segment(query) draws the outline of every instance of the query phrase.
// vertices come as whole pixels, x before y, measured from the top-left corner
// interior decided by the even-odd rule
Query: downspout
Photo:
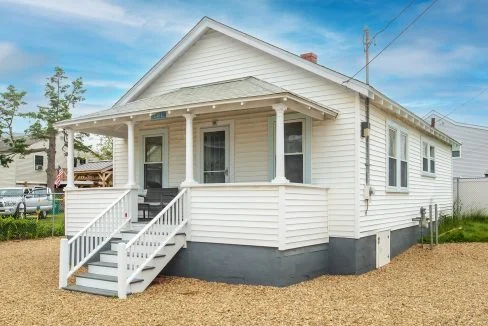
[[[372,192],[370,185],[370,130],[371,132],[370,123],[370,114],[369,81],[369,47],[371,43],[369,36],[369,31],[367,26],[364,30],[365,36],[365,41],[364,39],[365,47],[366,71],[366,84],[368,88],[368,96],[366,96],[365,101],[366,128],[367,132],[364,132],[365,140],[365,152],[366,157],[365,166],[365,188],[364,195],[366,202],[366,206],[365,215],[367,215],[369,207],[369,202],[371,198]]]

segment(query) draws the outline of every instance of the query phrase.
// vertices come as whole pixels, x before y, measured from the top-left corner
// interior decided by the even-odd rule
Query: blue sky
[[[26,111],[44,102],[43,93],[45,79],[57,64],[63,67],[70,77],[83,77],[87,89],[86,100],[73,114],[80,115],[109,107],[187,32],[205,15],[298,54],[311,51],[318,53],[319,63],[350,76],[364,65],[362,42],[363,27],[367,24],[374,35],[410,1],[372,0],[273,1],[269,0],[185,1],[42,0],[0,0],[0,91],[10,84],[28,91]],[[488,91],[470,101],[488,86],[488,21],[485,17],[488,12],[488,0],[439,0],[435,6],[371,65],[371,83],[381,91],[421,116],[434,108],[442,113],[454,112],[449,116],[463,122],[488,125]],[[371,49],[372,55],[379,51],[431,2],[418,0],[391,27],[377,37],[376,46]],[[17,121],[16,131],[24,131],[27,121]],[[360,73],[357,78],[364,80],[364,75]]]

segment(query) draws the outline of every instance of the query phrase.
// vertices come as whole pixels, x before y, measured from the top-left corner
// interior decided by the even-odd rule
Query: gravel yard
[[[291,325],[344,325],[348,324],[359,325],[488,325],[488,244],[475,243],[442,245],[432,251],[413,248],[393,260],[391,264],[382,269],[360,276],[326,276],[285,288],[220,284],[181,278],[159,278],[145,293],[129,296],[127,301],[58,290],[58,248],[59,238],[51,239],[6,242],[0,243],[0,325],[202,325]]]

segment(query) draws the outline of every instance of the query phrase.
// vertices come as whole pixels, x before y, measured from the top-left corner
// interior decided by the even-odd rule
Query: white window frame
[[[385,153],[386,158],[385,162],[386,170],[386,178],[385,180],[386,192],[391,192],[404,193],[409,192],[410,178],[409,176],[410,174],[409,147],[410,137],[408,129],[392,121],[387,121],[386,126],[385,132],[386,138],[386,149]],[[396,186],[389,186],[389,149],[390,143],[389,130],[393,129],[397,131],[396,144],[396,182]],[[402,162],[401,155],[401,136],[403,133],[406,137],[406,155],[405,160],[407,163],[407,187],[401,187],[401,163]]]
[[[421,154],[420,152],[421,162],[420,166],[421,168],[421,174],[422,176],[435,178],[436,176],[436,172],[438,167],[437,162],[437,145],[430,140],[427,139],[422,137],[420,146]],[[427,157],[428,161],[428,171],[424,171],[423,169],[424,149],[424,144],[427,144],[428,148],[428,153],[429,157]],[[435,171],[434,173],[430,172],[431,170],[431,162],[432,158],[430,155],[430,150],[431,146],[434,150],[434,155],[433,160],[435,163]]]
[[[226,183],[235,183],[235,167],[234,163],[235,159],[234,155],[234,148],[235,144],[234,135],[234,120],[220,120],[218,121],[213,121],[203,122],[196,124],[196,144],[198,144],[198,150],[196,150],[196,161],[195,159],[197,173],[195,175],[198,182],[203,184],[203,140],[203,131],[207,131],[211,128],[228,127],[228,168],[229,170]]]
[[[453,159],[461,159],[462,157],[462,146],[458,146],[457,148],[452,148],[451,153],[452,160]],[[459,156],[456,157],[452,155],[452,151],[453,152],[455,151],[459,151]]]
[[[138,166],[136,168],[139,172],[139,185],[140,189],[144,189],[144,176],[145,154],[145,138],[150,137],[163,137],[163,160],[162,162],[163,166],[162,185],[164,189],[169,187],[169,144],[168,132],[167,128],[160,128],[158,129],[144,129],[139,131],[139,157],[137,161]]]

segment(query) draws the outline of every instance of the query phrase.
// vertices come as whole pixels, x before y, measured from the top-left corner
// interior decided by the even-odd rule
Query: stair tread
[[[117,251],[109,250],[108,251],[104,251],[100,253],[102,254],[113,255],[117,255]],[[164,254],[159,254],[155,256],[155,258],[159,258],[167,256]]]
[[[112,282],[117,282],[118,280],[117,276],[113,276],[100,274],[88,273],[84,273],[79,275],[78,274],[77,278],[85,278],[99,280],[107,281]],[[130,282],[133,283],[141,282],[144,280],[139,278],[135,278]]]
[[[101,289],[97,288],[83,286],[77,285],[69,285],[63,288],[63,289],[71,291],[86,293],[110,297],[117,297],[118,295],[117,291]]]
[[[120,233],[124,233],[135,234],[139,233],[139,230],[122,230],[124,231],[120,231]]]
[[[89,265],[105,267],[116,268],[118,267],[118,265],[117,263],[105,262],[97,261],[99,262],[94,262],[87,264]],[[145,266],[143,270],[153,269],[156,267],[152,266]]]
[[[127,240],[118,239],[114,240],[111,240],[110,242],[115,244],[122,243],[126,243],[129,241]]]

